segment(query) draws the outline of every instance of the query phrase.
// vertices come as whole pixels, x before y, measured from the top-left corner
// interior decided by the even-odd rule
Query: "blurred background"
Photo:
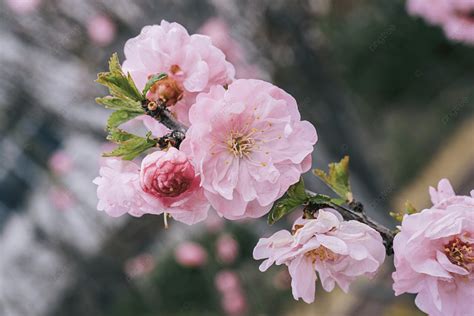
[[[354,284],[349,295],[336,290],[328,295],[318,286],[316,302],[310,305],[292,300],[288,274],[285,267],[273,267],[266,273],[260,273],[251,253],[259,237],[290,226],[290,219],[270,228],[265,220],[228,223],[213,215],[204,223],[191,227],[175,222],[165,231],[162,217],[154,216],[112,218],[96,210],[96,186],[91,183],[98,173],[100,153],[106,149],[104,128],[108,112],[94,103],[94,98],[105,94],[106,90],[94,83],[97,72],[106,70],[108,57],[116,51],[123,61],[123,47],[126,40],[137,35],[144,25],[158,23],[163,19],[180,22],[191,32],[208,34],[235,65],[240,78],[261,78],[275,83],[293,95],[298,100],[303,117],[316,125],[320,139],[314,152],[313,166],[321,168],[347,154],[351,157],[352,183],[357,199],[364,203],[370,215],[393,228],[396,224],[388,215],[389,210],[401,209],[407,199],[418,208],[429,206],[428,187],[443,177],[449,178],[458,193],[467,194],[474,186],[474,47],[448,41],[441,30],[407,14],[403,0],[261,0],[208,0],[196,1],[174,0],[0,0],[0,316],[54,315],[356,315],[421,315],[414,306],[412,295],[395,297],[391,288],[392,258],[388,259],[375,281],[362,280]],[[305,181],[314,192],[328,193],[318,180],[309,175]]]

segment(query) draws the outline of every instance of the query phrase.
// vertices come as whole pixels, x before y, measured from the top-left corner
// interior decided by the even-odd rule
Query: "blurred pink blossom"
[[[228,24],[222,18],[210,18],[202,25],[198,31],[198,33],[206,35],[210,37],[214,45],[222,50],[226,56],[226,57],[234,66],[236,70],[236,78],[263,78],[262,70],[258,66],[247,63],[247,55],[239,42],[232,37]]]
[[[240,280],[237,274],[230,270],[222,270],[216,274],[215,279],[215,285],[218,290],[222,296],[221,304],[223,309],[227,315],[240,315],[244,313],[247,309],[247,304],[241,285]]]
[[[237,241],[229,234],[222,234],[218,239],[216,245],[216,250],[218,259],[224,263],[229,264],[234,262],[238,255],[239,251],[239,245]]]
[[[222,293],[233,291],[240,289],[240,281],[238,275],[234,272],[230,270],[223,270],[219,272],[218,272],[215,277],[215,285],[218,290]]]
[[[242,315],[246,312],[247,308],[247,303],[246,299],[241,290],[236,290],[238,291],[224,292],[222,300],[222,307],[224,311],[227,315],[237,316],[238,315]]]
[[[55,208],[59,210],[64,211],[69,209],[75,205],[75,202],[70,192],[67,190],[63,188],[54,186],[50,189],[49,194],[49,198],[52,204]]]
[[[9,8],[17,14],[27,14],[31,13],[37,9],[41,3],[41,0],[5,0],[6,3]]]
[[[59,175],[62,175],[67,173],[72,170],[73,166],[73,160],[70,155],[66,152],[62,150],[58,150],[51,156],[48,162],[49,168],[55,173]]]
[[[206,227],[209,232],[214,233],[219,231],[222,230],[225,224],[224,219],[216,214],[215,212],[210,212],[205,222]]]
[[[114,22],[111,18],[106,15],[100,14],[102,15],[97,15],[91,18],[87,23],[87,29],[88,35],[92,42],[100,46],[106,46],[110,44],[114,39],[116,35],[116,26]]]
[[[332,291],[337,283],[344,292],[348,291],[351,283],[359,276],[363,275],[372,277],[376,272],[385,259],[385,249],[380,234],[368,226],[357,221],[343,221],[342,216],[332,209],[319,210],[316,219],[306,220],[300,219],[295,222],[293,229],[293,233],[283,230],[277,232],[269,238],[260,239],[253,253],[255,259],[266,259],[260,266],[260,271],[265,271],[273,264],[287,264],[292,280],[291,285],[294,299],[302,298],[306,303],[312,303],[315,298],[315,284],[318,272],[323,289],[327,291]]]
[[[124,269],[128,277],[132,278],[136,278],[144,276],[148,274],[153,271],[156,265],[155,260],[153,256],[149,254],[142,254],[135,257],[129,259],[125,262]]]
[[[213,87],[210,93],[199,95],[189,114],[191,125],[180,148],[190,157],[199,162],[197,167],[201,177],[201,184],[210,203],[218,213],[228,219],[234,220],[248,217],[253,218],[261,217],[271,209],[274,201],[282,196],[290,186],[298,181],[301,174],[309,170],[311,166],[311,154],[318,137],[314,126],[310,123],[301,119],[295,99],[280,88],[261,80],[239,79],[230,84],[227,90],[219,86]]]
[[[423,17],[427,22],[434,25],[438,25],[442,27],[447,37],[453,40],[463,42],[469,44],[474,44],[474,0],[409,0],[407,3],[407,9],[410,14]]]
[[[198,243],[192,242],[187,241],[179,244],[175,251],[175,260],[181,265],[187,267],[199,267],[204,266],[207,262],[208,255],[205,249]]]
[[[403,293],[413,293],[417,294],[415,302],[420,309],[431,316],[456,315],[471,315],[474,296],[474,190],[470,196],[456,196],[453,189],[448,180],[444,179],[438,183],[438,189],[430,188],[430,192],[433,206],[418,213],[404,216],[400,229],[394,240],[395,266],[396,270],[393,274],[395,295],[399,295]]]

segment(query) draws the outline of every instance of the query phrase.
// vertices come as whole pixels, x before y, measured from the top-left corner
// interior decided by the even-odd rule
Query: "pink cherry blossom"
[[[164,211],[168,213],[176,220],[189,224],[193,224],[205,219],[210,206],[205,197],[202,189],[199,185],[200,181],[199,175],[195,173],[194,167],[184,153],[173,147],[165,151],[156,151],[146,156],[142,161],[140,173],[140,183],[144,192],[149,193],[143,197],[151,203],[158,202],[161,206],[159,213]]]
[[[206,264],[208,255],[205,249],[200,245],[194,242],[184,242],[179,245],[175,251],[175,258],[177,262],[183,266],[188,267],[200,267]]]
[[[143,89],[149,77],[156,74],[165,73],[169,76],[166,80],[160,81],[153,86],[149,95],[155,101],[159,99],[165,103],[183,124],[189,124],[188,115],[189,107],[194,103],[197,93],[206,92],[214,85],[226,85],[233,80],[235,70],[231,64],[225,60],[225,56],[221,50],[213,46],[209,37],[195,34],[190,36],[185,28],[177,23],[170,23],[163,20],[160,25],[145,26],[138,36],[127,41],[125,45],[125,53],[126,59],[123,64],[124,71],[129,72],[139,89]]]
[[[149,192],[145,192],[142,188],[139,166],[135,162],[127,161],[115,158],[103,158],[99,176],[93,182],[98,185],[97,194],[99,199],[98,210],[105,211],[109,216],[117,217],[127,213],[133,216],[141,216],[147,213],[158,215],[166,212],[176,220],[190,225],[205,219],[209,208],[209,204],[206,200],[202,191],[199,187],[199,176],[195,178],[187,189],[176,196],[161,196],[153,193],[151,188]],[[173,161],[173,159],[182,159],[183,154],[179,152],[174,148],[170,148],[167,153],[159,151],[151,154],[144,159],[142,163],[145,168],[142,167],[143,174],[142,179],[146,179],[148,184],[156,180],[152,177],[157,174],[148,173],[157,166],[155,158],[160,159],[160,163],[164,162],[166,164]],[[175,180],[171,178],[170,183],[173,184]],[[173,175],[172,171],[169,175]]]
[[[227,90],[219,86],[212,87],[210,93],[199,95],[189,114],[191,125],[180,148],[194,159],[201,177],[201,184],[209,201],[220,215],[233,220],[249,217],[254,218],[262,216],[270,210],[274,201],[282,196],[290,186],[298,181],[301,174],[309,170],[311,166],[311,154],[317,139],[316,130],[309,122],[300,120],[300,116],[295,99],[281,89],[265,81],[240,79],[233,82]]]
[[[315,297],[316,272],[318,272],[324,291],[332,291],[337,283],[344,292],[349,291],[349,285],[359,276],[365,275],[372,278],[385,259],[385,248],[380,234],[368,226],[357,221],[343,221],[341,215],[331,209],[320,210],[316,219],[306,220],[300,219],[295,222],[293,229],[293,233],[283,230],[277,232],[269,238],[260,239],[253,253],[255,259],[266,259],[260,266],[260,271],[265,271],[273,264],[279,265],[283,264],[287,265],[292,279],[291,284],[294,299],[302,298],[307,304],[313,302]]]
[[[409,0],[407,3],[407,8],[410,14],[423,17],[425,19],[431,24],[438,25],[442,27],[447,37],[453,40],[463,42],[470,44],[474,44],[474,18],[472,15],[474,8],[474,0]]]
[[[88,35],[92,42],[100,46],[106,46],[110,44],[114,39],[116,35],[116,28],[115,24],[110,17],[100,14],[102,15],[97,15],[92,17],[87,23],[87,29]]]
[[[97,191],[97,195],[99,199],[97,209],[104,212],[113,217],[117,217],[128,213],[134,216],[141,216],[151,207],[143,197],[144,193],[140,187],[139,174],[139,167],[133,162],[123,160],[115,158],[103,158],[101,167],[99,172],[100,176],[94,179],[93,183],[98,185]]]
[[[444,179],[438,183],[438,190],[430,187],[430,193],[434,204],[430,209],[426,209],[417,214],[405,215],[398,233],[394,239],[395,265],[396,270],[393,274],[395,295],[399,295],[403,293],[417,293],[415,303],[421,310],[433,316],[451,315],[458,316],[471,314],[474,295],[474,192],[471,192],[471,196],[456,196],[448,180]]]
[[[230,264],[234,262],[238,255],[239,249],[239,244],[230,234],[224,234],[218,238],[216,245],[216,250],[218,259],[224,263]]]

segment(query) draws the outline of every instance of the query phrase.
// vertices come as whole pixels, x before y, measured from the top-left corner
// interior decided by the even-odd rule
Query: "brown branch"
[[[142,104],[143,109],[145,110],[146,114],[152,117],[164,125],[169,129],[175,132],[179,132],[180,133],[185,134],[187,129],[184,125],[177,121],[171,112],[166,108],[165,104],[152,101],[145,100]]]

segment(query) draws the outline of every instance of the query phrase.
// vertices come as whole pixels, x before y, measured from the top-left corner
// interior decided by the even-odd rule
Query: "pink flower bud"
[[[170,77],[166,78],[158,81],[151,87],[146,96],[148,100],[157,102],[161,102],[167,106],[172,106],[182,99],[183,95],[183,89],[177,81]],[[177,65],[172,65],[175,66],[174,70],[178,72],[182,72]]]
[[[195,176],[194,168],[188,159],[186,155],[175,148],[171,148],[166,151],[157,151],[145,157],[142,163],[140,175],[141,186],[144,191],[153,195],[159,198],[168,197],[176,197],[189,189],[193,183]]]
[[[208,255],[204,248],[200,245],[196,243],[192,242],[182,242],[177,248],[175,252],[175,258],[178,263],[183,266],[188,267],[198,267],[202,266],[206,264]]]
[[[239,246],[237,241],[231,236],[227,234],[220,236],[217,241],[216,248],[218,259],[223,262],[228,264],[234,262],[238,254],[239,250]]]

